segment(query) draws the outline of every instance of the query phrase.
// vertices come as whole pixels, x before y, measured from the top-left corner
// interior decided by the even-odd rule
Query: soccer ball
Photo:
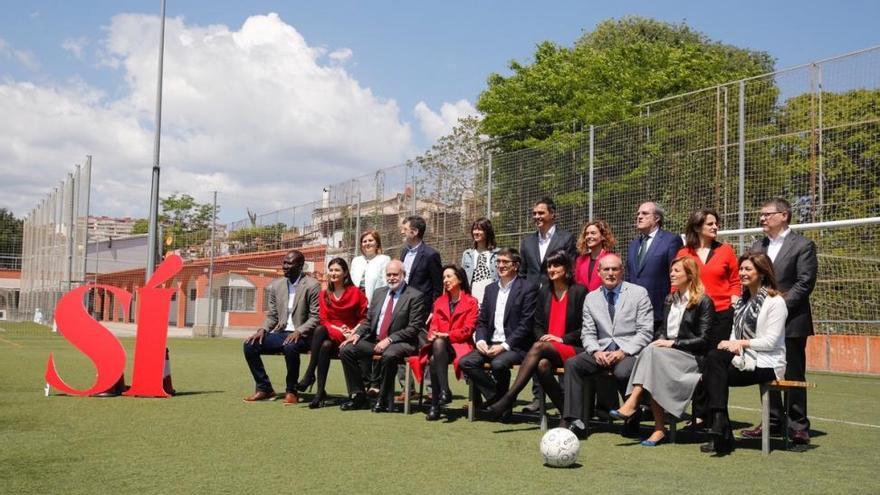
[[[555,428],[546,432],[543,436],[540,443],[540,450],[545,464],[552,467],[568,467],[574,464],[577,460],[579,455],[580,443],[576,435],[568,429],[562,428]]]

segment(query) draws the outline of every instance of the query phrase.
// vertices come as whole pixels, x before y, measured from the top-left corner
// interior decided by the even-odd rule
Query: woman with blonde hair
[[[577,248],[579,255],[575,260],[574,278],[575,282],[586,287],[588,291],[594,290],[602,284],[598,269],[601,258],[610,253],[616,244],[616,240],[609,225],[605,221],[599,220],[594,220],[587,223],[582,230],[577,242]]]
[[[702,356],[706,353],[709,331],[714,323],[715,313],[712,299],[706,295],[700,277],[699,266],[695,260],[687,256],[675,258],[670,267],[670,281],[674,291],[666,298],[662,323],[656,332],[652,343],[641,351],[634,366],[627,389],[628,397],[620,409],[610,411],[611,416],[621,419],[627,419],[635,413],[642,395],[646,390],[651,396],[651,408],[655,423],[653,433],[641,443],[645,446],[656,446],[666,438],[665,411],[677,417],[681,417],[701,377]]]

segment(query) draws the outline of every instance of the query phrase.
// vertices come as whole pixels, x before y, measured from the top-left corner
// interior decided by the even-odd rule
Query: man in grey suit
[[[386,279],[388,286],[375,289],[366,319],[349,337],[340,344],[340,354],[350,399],[340,405],[341,410],[363,409],[367,404],[360,362],[365,359],[371,359],[374,354],[382,356],[380,363],[381,386],[378,398],[372,410],[377,413],[393,411],[394,379],[398,365],[403,364],[406,357],[415,353],[420,342],[425,339],[425,323],[428,315],[427,308],[429,303],[424,294],[406,284],[403,261],[393,260],[386,265]]]
[[[779,288],[783,293],[788,311],[785,330],[786,358],[785,380],[804,381],[806,369],[806,347],[808,337],[814,333],[809,297],[815,286],[818,268],[816,243],[789,229],[791,214],[791,204],[783,198],[776,198],[764,203],[761,209],[760,222],[766,237],[755,242],[751,247],[752,252],[765,253],[771,259]],[[810,441],[809,431],[810,423],[807,414],[806,390],[793,390],[789,392],[791,400],[791,412],[789,420],[792,442],[807,445]],[[770,431],[776,434],[781,428],[781,397],[779,392],[770,392]],[[743,431],[742,435],[751,438],[760,438],[765,424],[753,429]]]
[[[585,421],[590,418],[583,418],[583,381],[604,369],[611,370],[617,383],[620,394],[624,394],[637,355],[653,339],[653,310],[648,292],[643,287],[624,281],[624,269],[620,257],[611,253],[599,261],[599,271],[603,286],[589,293],[584,301],[583,314],[583,326],[581,340],[585,351],[567,360],[565,367],[565,378],[564,382],[565,398],[562,427],[567,427],[582,439],[586,434]],[[632,424],[637,425],[638,418],[632,418]]]
[[[264,289],[267,293],[266,319],[258,330],[245,340],[243,347],[245,357],[256,384],[256,392],[243,400],[247,402],[256,402],[275,399],[276,395],[263,365],[261,355],[283,353],[287,369],[284,405],[297,404],[299,399],[295,389],[299,376],[300,354],[309,351],[309,337],[319,322],[319,302],[320,284],[314,279],[302,273],[305,260],[304,256],[299,250],[292,250],[286,254],[282,261],[283,278],[275,280]]]

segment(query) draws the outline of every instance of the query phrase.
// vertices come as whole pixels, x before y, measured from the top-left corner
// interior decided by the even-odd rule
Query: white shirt
[[[678,335],[680,325],[690,297],[689,291],[685,291],[683,295],[677,292],[672,295],[672,303],[667,320],[667,339],[674,340]]]
[[[293,322],[292,317],[294,303],[296,291],[296,286],[299,282],[302,276],[301,274],[296,280],[296,281],[292,283],[288,280],[287,282],[288,286],[288,301],[287,305],[288,315],[287,323],[284,331],[295,331],[295,326]]]
[[[790,227],[786,227],[776,238],[773,238],[768,235],[769,243],[767,249],[767,254],[771,261],[775,263],[775,259],[779,252],[783,244],[785,238],[791,231]]]
[[[512,279],[505,287],[500,279],[498,282],[499,288],[494,317],[494,331],[492,337],[492,342],[501,344],[506,350],[510,350],[509,346],[506,342],[506,337],[504,327],[504,318],[507,301],[515,279]]]
[[[386,315],[386,311],[389,299],[389,298],[393,298],[392,308],[392,314],[389,314],[388,317],[393,317],[393,310],[405,286],[401,284],[396,291],[389,290],[384,300],[380,309],[379,319],[379,323],[376,328],[376,337],[378,338]]]
[[[539,253],[542,263],[546,253],[556,229],[555,223],[545,234],[541,234],[540,229],[537,233]]]
[[[364,283],[365,294],[368,302],[371,302],[373,293],[376,289],[387,285],[385,278],[385,269],[387,264],[390,260],[389,256],[382,254],[377,254],[373,258],[368,260],[365,256],[361,255],[356,257],[352,260],[350,272],[354,285],[360,287],[362,279]]]
[[[405,280],[408,284],[410,278],[411,270],[413,264],[417,253],[417,249],[422,245],[420,241],[416,246],[408,247],[403,262],[405,270]]]

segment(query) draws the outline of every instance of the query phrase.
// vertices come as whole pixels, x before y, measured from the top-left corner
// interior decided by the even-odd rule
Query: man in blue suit
[[[506,393],[509,387],[512,366],[520,363],[533,344],[534,336],[531,328],[536,304],[537,287],[524,278],[517,278],[517,272],[522,259],[516,249],[501,249],[497,255],[496,261],[499,278],[498,282],[487,286],[476,325],[476,349],[460,359],[459,363],[462,370],[474,383],[487,400],[486,406],[500,398]],[[491,376],[481,367],[486,363],[491,363]],[[508,418],[510,414],[509,410],[502,415],[502,420]]]
[[[625,276],[625,281],[644,287],[648,292],[653,308],[655,330],[659,327],[663,317],[664,300],[670,291],[669,267],[684,244],[679,236],[662,229],[665,213],[661,206],[654,202],[650,201],[640,205],[636,215],[636,227],[639,233],[638,237],[629,244]]]

